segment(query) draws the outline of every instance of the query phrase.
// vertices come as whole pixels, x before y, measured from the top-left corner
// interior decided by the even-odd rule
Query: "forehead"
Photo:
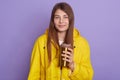
[[[62,10],[61,9],[57,9],[55,12],[55,15],[67,15],[67,13],[66,13]]]

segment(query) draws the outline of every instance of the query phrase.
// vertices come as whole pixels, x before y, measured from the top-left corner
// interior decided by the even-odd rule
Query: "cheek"
[[[66,20],[66,24],[69,24],[69,20]]]
[[[58,21],[54,20],[54,24],[57,25],[58,23]]]
[[[66,24],[69,25],[69,21],[67,21]]]

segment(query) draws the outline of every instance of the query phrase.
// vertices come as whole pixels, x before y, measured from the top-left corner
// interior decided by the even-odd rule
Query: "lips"
[[[61,28],[65,27],[65,25],[59,25],[60,29]]]

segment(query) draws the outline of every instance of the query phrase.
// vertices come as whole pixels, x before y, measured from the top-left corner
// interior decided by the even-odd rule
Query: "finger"
[[[62,52],[68,55],[72,56],[71,52],[67,51],[64,51]]]
[[[69,59],[73,58],[72,57],[72,56],[66,54],[62,54],[60,55]]]
[[[71,63],[72,61],[72,59],[63,58],[64,61]]]
[[[69,48],[67,49],[72,53],[73,53],[73,49]]]

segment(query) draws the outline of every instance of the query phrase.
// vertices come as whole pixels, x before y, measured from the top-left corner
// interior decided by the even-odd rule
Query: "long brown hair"
[[[71,44],[73,47],[73,34],[74,20],[74,14],[72,9],[70,5],[64,2],[59,2],[61,3],[57,3],[53,8],[50,21],[48,33],[47,45],[48,59],[50,63],[51,61],[51,55],[52,57],[51,49],[52,40],[54,43],[54,45],[56,49],[60,48],[57,46],[59,46],[58,39],[57,31],[56,31],[54,23],[54,17],[56,10],[60,9],[61,10],[65,12],[68,16],[69,20],[69,27],[67,31],[66,36],[64,40],[65,40],[64,43]]]

